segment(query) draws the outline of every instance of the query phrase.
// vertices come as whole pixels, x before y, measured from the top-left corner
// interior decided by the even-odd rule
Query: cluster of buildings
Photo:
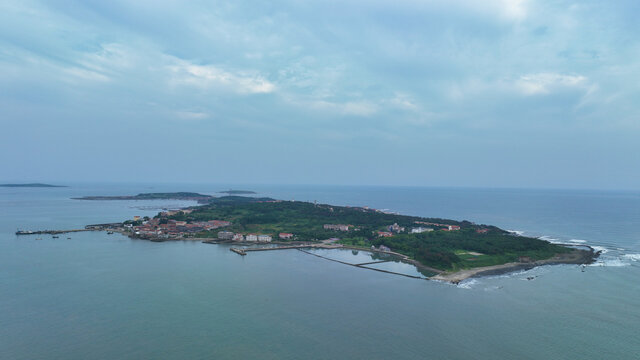
[[[187,223],[186,221],[168,220],[158,218],[154,218],[143,222],[142,225],[136,226],[130,226],[132,231],[135,235],[144,236],[178,237],[182,237],[186,234],[191,234],[203,231],[207,231],[231,225],[230,221],[215,220]]]
[[[396,223],[393,224],[386,227],[388,231],[378,231],[376,232],[378,237],[391,237],[395,234],[397,234],[405,231],[405,227],[401,227]]]
[[[416,222],[414,223],[440,227],[442,228],[439,230],[450,231],[455,231],[460,230],[460,226],[456,225],[443,224],[420,221],[414,221]]]
[[[400,233],[405,232],[405,228],[400,226],[396,222],[392,225],[387,226],[387,231],[377,231],[376,233],[378,237],[390,237],[396,234]],[[419,221],[414,222],[420,224],[435,226],[439,227],[442,231],[455,231],[460,230],[460,226],[456,225],[453,225],[434,223]],[[430,227],[417,226],[410,229],[409,233],[415,234],[434,231],[434,228]],[[481,229],[477,232],[482,233],[486,233],[489,229]]]
[[[391,237],[395,234],[394,233],[386,231],[377,231],[377,236],[380,237]]]
[[[394,233],[398,233],[406,231],[404,227],[400,227],[397,223],[395,223],[392,225],[387,226],[388,231]]]
[[[228,231],[221,231],[217,234],[219,240],[230,240],[236,242],[272,242],[272,236],[267,234],[257,234],[251,233],[246,235],[239,233],[235,233]],[[288,233],[279,233],[279,238],[283,240],[289,240],[294,238],[294,234]]]
[[[346,231],[349,231],[349,227],[353,227],[353,225],[335,224],[324,224],[323,227],[326,230]]]

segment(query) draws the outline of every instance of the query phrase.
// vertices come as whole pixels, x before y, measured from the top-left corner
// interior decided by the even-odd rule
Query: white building
[[[269,235],[263,235],[261,234],[257,236],[257,241],[262,242],[270,242],[272,241],[272,237]]]
[[[400,232],[404,232],[405,228],[404,227],[400,227],[397,223],[393,223],[395,224],[388,226],[388,230],[391,232],[400,233]]]
[[[432,228],[418,227],[417,228],[413,228],[411,229],[411,233],[420,233],[433,231],[433,229]]]
[[[233,232],[225,231],[221,231],[217,233],[218,239],[223,240],[230,240],[234,237],[234,233]]]
[[[247,236],[246,234],[245,240],[249,242],[253,242],[258,241],[258,235],[254,234],[248,234]]]
[[[350,225],[338,224],[324,224],[323,227],[326,230],[348,231],[349,231],[349,229]]]
[[[238,242],[244,241],[244,235],[239,233],[233,235],[233,241],[240,241]]]

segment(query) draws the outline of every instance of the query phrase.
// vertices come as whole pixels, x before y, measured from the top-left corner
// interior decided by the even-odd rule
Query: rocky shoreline
[[[432,280],[438,280],[457,284],[464,280],[475,277],[500,275],[520,271],[530,270],[536,267],[546,265],[569,264],[585,265],[593,263],[600,254],[600,251],[596,252],[590,246],[588,250],[575,249],[569,253],[559,254],[549,259],[529,262],[515,262],[498,265],[461,270],[450,273],[444,273],[431,277]]]

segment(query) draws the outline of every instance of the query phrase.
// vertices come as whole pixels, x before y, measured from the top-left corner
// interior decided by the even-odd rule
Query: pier
[[[14,233],[17,235],[39,235],[43,234],[56,235],[60,234],[80,232],[93,231],[116,231],[121,232],[122,223],[105,223],[103,224],[95,224],[87,225],[82,229],[53,230],[18,230]]]
[[[299,249],[305,247],[317,247],[313,245],[292,245],[288,246],[282,246],[266,247],[244,248],[235,248],[233,247],[229,250],[243,256],[247,254],[247,252],[262,251],[280,250],[293,249]]]
[[[313,247],[317,247],[313,245],[291,245],[289,246],[279,246],[271,247],[253,248],[249,248],[241,249],[246,252],[251,251],[263,251],[278,250],[295,249]]]
[[[93,229],[73,229],[69,230],[47,230],[31,231],[27,230],[27,231],[20,230],[16,231],[15,235],[32,235],[47,234],[54,235],[68,233],[79,232],[92,231],[96,231]]]
[[[243,249],[235,248],[230,248],[230,251],[234,252],[242,256],[245,256],[246,254],[246,253]]]

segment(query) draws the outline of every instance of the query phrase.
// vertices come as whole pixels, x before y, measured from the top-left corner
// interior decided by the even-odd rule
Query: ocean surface
[[[210,194],[238,186],[227,184],[73,184],[67,188],[0,188],[0,359],[475,359],[638,359],[640,351],[640,192],[389,187],[249,186],[261,196],[345,205],[368,206],[404,214],[449,218],[489,224],[554,241],[593,245],[604,252],[599,261],[583,271],[576,265],[545,266],[521,273],[467,280],[457,286],[352,267],[293,250],[251,253],[243,258],[229,251],[228,246],[186,242],[153,243],[102,232],[87,232],[60,236],[56,240],[49,235],[15,236],[16,229],[56,229],[81,228],[88,224],[122,221],[136,215],[154,215],[162,209],[193,205],[184,201],[78,201],[70,197],[90,195],[125,195],[143,192],[194,191]],[[368,252],[324,251],[321,255],[346,261],[363,262],[373,258]],[[383,263],[381,268],[416,275],[415,268],[405,264]]]

